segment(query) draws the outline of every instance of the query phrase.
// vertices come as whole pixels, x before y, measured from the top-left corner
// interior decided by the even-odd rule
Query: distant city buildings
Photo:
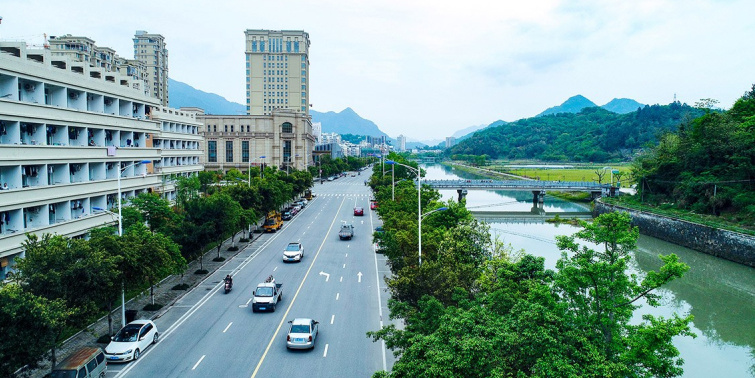
[[[406,151],[406,137],[402,135],[399,135],[397,138],[397,150],[400,151]]]
[[[176,176],[188,176],[202,170],[200,124],[193,113],[163,107],[158,100],[143,93],[141,78],[121,74],[113,65],[116,55],[111,49],[97,48],[90,38],[66,36],[56,48],[27,49],[25,42],[0,42],[0,189],[0,280],[14,266],[14,259],[22,253],[26,233],[55,234],[71,237],[83,236],[92,228],[117,222],[118,192],[124,201],[144,192],[157,192],[167,199],[175,199],[173,180]]]
[[[248,115],[271,115],[275,109],[289,109],[309,116],[309,100],[310,96],[309,79],[309,34],[303,31],[289,30],[267,30],[249,29],[245,31],[246,49],[246,106]]]
[[[134,45],[134,54],[135,60],[142,62],[146,65],[147,88],[150,92],[151,96],[160,100],[161,104],[164,106],[169,106],[168,85],[169,72],[168,65],[168,51],[165,44],[165,40],[163,36],[159,34],[151,34],[141,30],[137,30],[133,39]]]
[[[446,137],[445,142],[445,147],[448,148],[449,148],[455,145],[456,143],[456,138],[454,137]]]
[[[316,144],[319,144],[321,139],[322,130],[322,126],[320,122],[313,122],[312,125],[312,132],[316,140]]]

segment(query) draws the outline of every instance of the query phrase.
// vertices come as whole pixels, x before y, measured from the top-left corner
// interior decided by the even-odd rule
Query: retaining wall
[[[604,213],[618,211],[629,213],[632,219],[632,224],[639,228],[640,233],[715,256],[749,266],[755,267],[755,237],[737,232],[715,228],[682,220],[615,205],[608,204],[596,199],[592,216],[596,217]]]

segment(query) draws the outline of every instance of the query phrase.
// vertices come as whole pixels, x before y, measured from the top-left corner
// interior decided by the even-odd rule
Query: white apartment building
[[[309,116],[309,63],[308,54],[310,43],[309,34],[303,31],[285,30],[257,30],[249,29],[245,31],[246,47],[246,106],[248,115],[271,115],[273,110],[280,109],[290,109]]]
[[[23,253],[22,246],[26,233],[44,234],[48,233],[74,237],[83,236],[92,228],[117,222],[118,185],[120,180],[121,198],[126,201],[140,193],[160,190],[168,198],[175,195],[169,181],[164,184],[163,175],[188,174],[201,170],[199,124],[194,116],[161,107],[157,100],[134,88],[134,78],[62,56],[54,56],[49,49],[27,49],[24,42],[0,42],[0,189],[0,254],[0,280],[12,268],[14,258]]]
[[[147,69],[148,89],[152,97],[157,98],[163,106],[169,106],[168,83],[169,72],[168,65],[168,61],[169,53],[166,47],[165,40],[163,36],[159,34],[151,34],[142,30],[137,30],[133,39],[134,45],[134,55],[135,59],[144,63]]]
[[[402,135],[399,135],[397,138],[397,150],[400,151],[406,151],[406,137]]]

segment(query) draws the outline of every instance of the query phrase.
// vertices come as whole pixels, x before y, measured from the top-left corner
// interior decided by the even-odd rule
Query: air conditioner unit
[[[69,94],[69,98],[73,99],[75,99],[73,100],[78,99],[79,95],[78,93],[74,92],[70,92]]]
[[[25,83],[27,84],[24,84],[24,89],[27,91],[34,91],[35,89],[35,85],[29,83]]]
[[[105,99],[104,103],[106,104],[104,105],[108,105],[108,106],[112,104],[112,100],[110,99]]]

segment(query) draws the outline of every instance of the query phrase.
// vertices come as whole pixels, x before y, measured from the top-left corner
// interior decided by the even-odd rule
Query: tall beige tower
[[[246,43],[246,106],[248,115],[271,115],[274,109],[288,109],[309,116],[309,67],[308,50],[310,45],[309,34],[303,31],[287,30],[263,30],[249,29],[245,31]]]
[[[163,35],[157,34],[149,34],[147,31],[137,30],[134,37],[134,59],[145,63],[147,69],[148,87],[149,92],[152,97],[159,99],[163,106],[168,106],[169,102],[168,89],[168,52]]]

